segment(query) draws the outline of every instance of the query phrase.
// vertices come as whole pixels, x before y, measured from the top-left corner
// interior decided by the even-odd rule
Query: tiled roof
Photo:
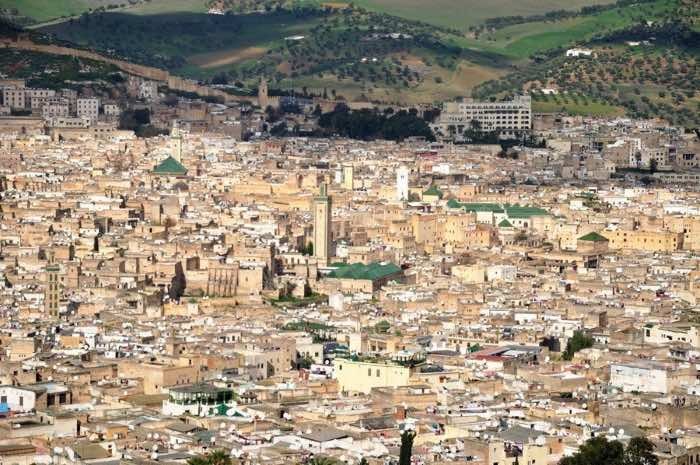
[[[366,265],[359,263],[350,264],[339,263],[331,265],[338,268],[329,274],[331,278],[365,280],[376,280],[400,272],[401,268],[392,263],[383,264],[379,263],[373,263]]]
[[[578,238],[578,240],[584,241],[597,242],[609,242],[609,240],[605,237],[596,232],[591,232],[587,234]]]
[[[171,156],[169,156],[154,168],[153,172],[156,174],[168,174],[183,175],[187,173],[187,169],[179,162]]]
[[[509,219],[515,218],[520,219],[529,218],[533,216],[543,216],[550,215],[550,213],[542,208],[531,206],[523,206],[515,204],[506,204],[502,205],[495,203],[462,203],[453,199],[448,202],[448,207],[453,208],[461,208],[468,212],[480,212],[505,213]]]
[[[431,185],[424,193],[423,191],[423,195],[428,196],[436,196],[440,198],[442,198],[443,193],[437,186],[433,185]]]

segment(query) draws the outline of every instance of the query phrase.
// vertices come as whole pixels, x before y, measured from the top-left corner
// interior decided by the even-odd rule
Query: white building
[[[397,196],[397,200],[401,201],[408,200],[409,196],[409,169],[405,166],[400,166],[397,170],[397,178],[396,182]]]
[[[115,104],[105,104],[103,108],[104,110],[104,114],[107,116],[118,116],[121,114],[121,110],[119,106]]]
[[[59,117],[68,117],[70,113],[70,107],[67,102],[63,102],[57,99],[53,99],[45,102],[41,108],[42,112],[42,117],[49,119]]]
[[[697,326],[690,324],[685,324],[680,323],[668,325],[649,325],[644,327],[644,342],[650,344],[664,345],[674,343],[686,343],[696,349],[700,349],[700,332]]]
[[[32,88],[25,90],[25,101],[28,101],[32,109],[39,108],[43,105],[43,101],[47,99],[52,98],[56,96],[56,92],[51,89]]]
[[[26,106],[26,89],[22,88],[3,88],[3,105],[15,109],[24,109]]]
[[[37,395],[33,390],[15,386],[0,386],[0,404],[6,404],[12,412],[30,412],[35,408]]]
[[[583,49],[576,48],[572,49],[568,49],[566,52],[566,56],[569,57],[589,57],[593,55],[593,51],[589,49]]]
[[[465,99],[460,102],[449,102],[444,105],[443,111],[436,122],[431,126],[435,134],[440,137],[457,140],[463,140],[465,131],[470,129],[474,125],[480,131],[497,131],[503,136],[514,136],[530,130],[532,123],[531,96],[516,96],[512,101],[498,102],[476,102],[471,99]]]
[[[95,98],[77,98],[76,108],[77,116],[81,118],[87,118],[93,121],[97,121],[99,114],[99,99]]]
[[[201,383],[203,384],[197,384],[173,387],[168,390],[168,398],[163,401],[162,410],[163,414],[169,416],[179,416],[188,414],[198,416],[207,416],[226,415],[230,410],[235,408],[237,404],[234,399],[234,392],[230,389],[217,387],[213,385]]]
[[[678,379],[672,375],[674,370],[672,366],[652,361],[640,361],[642,362],[614,363],[610,365],[610,385],[619,388],[624,392],[659,393],[666,394],[672,391],[678,383]]]

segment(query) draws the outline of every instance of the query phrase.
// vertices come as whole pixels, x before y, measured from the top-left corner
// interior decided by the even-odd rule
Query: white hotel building
[[[471,99],[465,99],[461,101],[445,103],[443,110],[437,121],[431,127],[438,138],[462,140],[464,132],[470,128],[472,121],[479,121],[482,131],[498,131],[502,136],[511,137],[530,131],[532,123],[531,96],[516,96],[512,101],[498,102],[476,102]]]

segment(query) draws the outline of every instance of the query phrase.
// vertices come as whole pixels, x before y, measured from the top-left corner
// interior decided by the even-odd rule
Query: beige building
[[[652,252],[670,252],[682,249],[683,239],[682,233],[674,233],[666,231],[632,230],[603,230],[600,234],[608,239],[609,248],[614,250],[625,249],[631,249],[639,251]]]
[[[411,368],[387,361],[355,361],[347,359],[336,359],[334,362],[334,375],[338,382],[340,391],[353,392],[358,392],[369,394],[373,388],[408,386],[411,375]]]

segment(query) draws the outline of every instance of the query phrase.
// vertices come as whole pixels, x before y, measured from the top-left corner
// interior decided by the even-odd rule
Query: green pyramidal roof
[[[498,227],[505,228],[510,228],[514,226],[506,219],[503,219],[498,225]]]
[[[437,196],[440,198],[442,198],[443,193],[437,186],[433,185],[431,185],[423,194],[423,195],[432,196]]]
[[[346,279],[351,279],[374,280],[383,278],[396,273],[401,272],[401,268],[392,263],[383,264],[374,262],[368,265],[360,263],[347,264],[343,263],[335,263],[331,265],[336,268],[329,276],[333,278]]]
[[[187,169],[179,162],[171,156],[169,156],[154,168],[153,172],[156,174],[179,175],[184,175],[187,173]]]
[[[583,241],[598,242],[610,242],[607,238],[596,232],[591,232],[577,239]]]

